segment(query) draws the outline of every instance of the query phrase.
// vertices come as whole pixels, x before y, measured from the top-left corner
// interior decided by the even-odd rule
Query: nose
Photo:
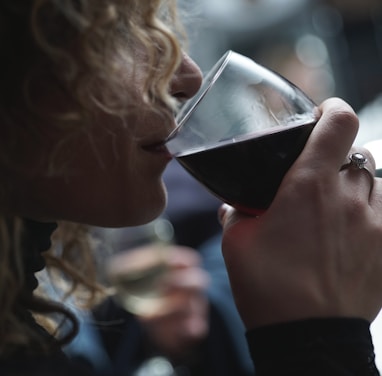
[[[196,63],[186,54],[184,53],[183,57],[182,62],[175,75],[171,83],[171,90],[170,88],[171,95],[175,97],[180,100],[185,100],[194,96],[200,87],[202,82],[202,74],[200,69]]]

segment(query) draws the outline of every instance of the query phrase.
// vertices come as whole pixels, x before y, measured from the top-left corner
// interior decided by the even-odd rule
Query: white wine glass
[[[130,246],[126,247],[126,240],[124,250],[118,252],[110,258],[106,266],[106,272],[108,280],[112,287],[112,291],[114,298],[121,307],[135,315],[142,317],[152,317],[161,313],[167,310],[169,297],[166,294],[166,277],[169,272],[169,265],[168,260],[170,256],[168,252],[168,246],[172,244],[174,232],[172,224],[166,219],[161,217],[145,225],[125,229],[121,229],[123,237],[128,238]],[[114,229],[113,237],[118,237],[118,229]]]

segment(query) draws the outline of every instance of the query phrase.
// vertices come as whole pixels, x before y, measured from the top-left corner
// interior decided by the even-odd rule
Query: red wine
[[[282,130],[274,133],[264,134],[240,141],[225,141],[217,144],[210,148],[176,156],[183,167],[209,190],[222,200],[234,206],[240,210],[253,214],[259,214],[269,207],[285,174],[302,151],[315,123],[315,122],[297,126],[286,127]]]

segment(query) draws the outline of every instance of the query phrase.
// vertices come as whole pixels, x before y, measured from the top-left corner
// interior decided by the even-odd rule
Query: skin
[[[120,121],[105,113],[100,113],[96,118],[96,122],[88,134],[84,134],[68,152],[70,176],[43,177],[43,173],[36,168],[39,152],[28,139],[21,149],[26,157],[25,170],[20,173],[11,175],[8,180],[13,184],[7,199],[8,210],[22,216],[45,221],[61,219],[93,225],[116,227],[141,224],[151,220],[160,214],[166,203],[166,195],[161,176],[171,156],[165,148],[154,146],[163,142],[175,126],[175,121],[151,112],[139,117],[134,113],[123,120],[127,126],[123,125]],[[202,77],[199,67],[185,54],[183,60],[171,83],[171,94],[180,100],[184,100],[194,95],[200,86]],[[48,134],[44,147],[48,148],[58,142],[63,134]],[[49,99],[48,105],[56,106],[64,98],[53,99]],[[44,124],[37,124],[45,134],[49,128]],[[141,84],[138,78],[135,83],[138,91]]]
[[[339,171],[341,166],[345,163],[358,129],[358,121],[352,109],[341,100],[331,99],[324,102],[321,107],[322,115],[301,155],[286,176],[272,205],[265,214],[257,218],[245,216],[226,205],[220,211],[220,217],[224,228],[223,251],[238,309],[247,329],[281,322],[320,317],[358,317],[372,321],[380,310],[382,303],[382,253],[382,182],[375,178],[374,188],[369,197],[370,181],[365,171],[347,169]],[[357,149],[369,158],[368,167],[374,173],[374,161],[368,150]]]

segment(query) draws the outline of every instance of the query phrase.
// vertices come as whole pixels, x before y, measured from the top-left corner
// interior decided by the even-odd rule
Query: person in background
[[[189,176],[176,161],[170,163],[164,175],[164,179],[168,193],[168,205],[163,215],[155,221],[143,226],[123,228],[93,228],[94,236],[110,248],[112,253],[111,260],[118,269],[118,274],[126,276],[129,272],[129,265],[138,263],[142,258],[154,260],[158,254],[165,255],[171,272],[176,272],[179,286],[172,285],[171,292],[176,288],[177,298],[171,308],[161,313],[156,312],[147,317],[147,312],[130,311],[115,299],[108,300],[95,309],[95,323],[100,322],[99,329],[103,339],[102,348],[106,349],[116,374],[155,374],[155,367],[160,367],[158,357],[164,357],[171,375],[227,375],[248,376],[254,373],[244,335],[244,328],[235,307],[221,251],[221,229],[217,216],[217,210],[221,202],[205,190],[199,183]]]
[[[162,212],[167,201],[162,174],[171,158],[163,143],[175,126],[174,113],[181,102],[193,96],[201,85],[201,72],[185,52],[175,2],[155,0],[64,1],[46,0],[24,1],[4,0],[1,4],[0,114],[1,124],[0,172],[1,176],[0,197],[0,373],[6,375],[84,375],[86,371],[63,352],[62,348],[76,336],[79,323],[68,306],[37,294],[35,273],[45,267],[45,261],[41,254],[50,247],[50,239],[58,221],[109,227],[135,226],[150,222]],[[261,217],[248,217],[230,207],[222,206],[218,214],[223,227],[222,249],[236,305],[246,329],[246,338],[258,375],[377,375],[369,327],[382,305],[382,182],[373,176],[375,167],[372,155],[365,149],[351,147],[358,131],[358,120],[350,106],[341,100],[332,98],[318,106],[319,119],[303,151],[286,175],[270,208]],[[102,292],[86,272],[84,258],[88,254],[84,236],[81,240],[76,236],[78,248],[66,243],[62,250],[76,250],[47,258],[50,265],[64,272],[59,281],[73,284],[68,292],[72,297],[76,286],[80,299],[87,301]]]

